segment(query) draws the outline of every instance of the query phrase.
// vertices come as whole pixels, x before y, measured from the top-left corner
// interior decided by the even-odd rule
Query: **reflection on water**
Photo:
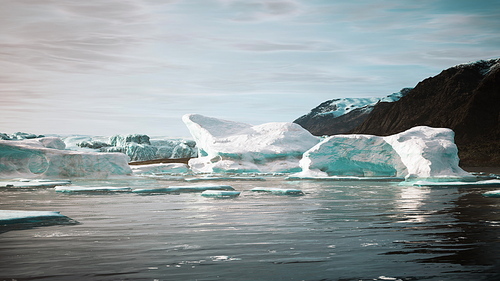
[[[0,280],[22,279],[43,280],[331,280],[495,280],[498,267],[500,223],[498,199],[481,197],[485,189],[406,187],[386,182],[354,182],[286,181],[278,177],[270,177],[258,182],[238,181],[210,183],[231,185],[242,194],[236,198],[219,200],[201,197],[199,193],[173,194],[150,196],[130,193],[110,194],[71,194],[57,193],[51,188],[28,189],[0,188],[0,209],[16,209],[58,211],[80,223],[71,225],[53,225],[0,233]],[[174,182],[129,178],[124,180],[90,181],[75,181],[75,185],[129,186],[133,188],[153,188],[179,184]],[[256,186],[301,189],[306,195],[296,197],[250,192]]]

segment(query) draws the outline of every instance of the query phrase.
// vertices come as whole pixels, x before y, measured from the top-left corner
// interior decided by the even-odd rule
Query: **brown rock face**
[[[451,128],[456,134],[455,139],[460,152],[461,164],[465,166],[500,166],[500,58],[453,67],[443,71],[436,76],[423,80],[412,90],[398,101],[392,103],[378,104],[364,122],[349,133],[360,133],[380,135],[388,135],[400,132],[415,126],[422,125]]]
[[[341,133],[357,133],[383,136],[398,133],[413,127],[422,125],[449,128],[455,131],[455,141],[458,147],[462,166],[500,166],[500,58],[468,64],[459,65],[443,71],[439,74],[421,81],[415,88],[409,90],[400,100],[393,102],[381,102],[375,105],[372,110],[366,110],[362,112],[351,112],[352,116],[346,115],[332,119],[304,116],[294,121],[316,135],[329,135]]]

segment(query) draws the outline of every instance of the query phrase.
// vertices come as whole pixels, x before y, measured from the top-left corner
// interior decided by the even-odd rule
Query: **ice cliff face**
[[[230,121],[194,114],[183,115],[183,121],[187,126],[198,146],[200,158],[190,160],[189,165],[194,172],[291,172],[300,170],[298,162],[304,152],[320,141],[297,124],[289,123],[268,123],[256,126],[244,123]]]
[[[36,177],[69,178],[76,177],[103,178],[115,175],[126,175],[131,173],[131,169],[128,165],[128,158],[125,154],[111,153],[102,153],[71,151],[65,150],[65,144],[61,139],[52,137],[45,137],[47,138],[27,139],[15,141],[11,140],[0,140],[0,176],[5,177],[25,177],[29,178]]]

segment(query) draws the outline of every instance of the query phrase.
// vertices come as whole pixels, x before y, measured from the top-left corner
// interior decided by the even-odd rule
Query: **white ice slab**
[[[490,191],[483,193],[483,196],[488,197],[500,197],[500,190],[492,190],[494,191]]]
[[[129,192],[133,190],[129,187],[124,187],[102,186],[93,187],[85,186],[58,186],[56,187],[55,188],[56,192],[71,193],[76,192],[74,193],[83,192],[94,192],[98,193],[103,192]]]
[[[240,195],[240,192],[238,191],[233,191],[215,190],[207,190],[201,193],[201,195],[205,197],[218,198],[232,198],[236,197]]]
[[[0,210],[0,223],[7,223],[12,221],[30,219],[49,218],[62,217],[66,217],[58,212],[52,211],[35,211],[13,210]]]

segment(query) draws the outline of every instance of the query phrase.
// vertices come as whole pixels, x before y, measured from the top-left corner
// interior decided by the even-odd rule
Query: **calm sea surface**
[[[280,177],[266,177],[266,181],[211,181],[210,184],[223,184],[232,186],[241,193],[240,197],[229,199],[204,198],[198,193],[143,195],[130,193],[112,194],[74,194],[56,193],[53,188],[0,188],[0,209],[58,211],[74,221],[42,226],[0,227],[0,280],[319,280],[500,280],[500,198],[484,198],[481,194],[490,188],[441,188],[405,187],[389,182],[327,181],[287,181]],[[183,182],[131,177],[104,181],[74,180],[74,185],[103,186],[128,186],[134,188],[148,188],[191,184]],[[250,192],[252,187],[274,187],[302,189],[306,196],[282,196]]]

